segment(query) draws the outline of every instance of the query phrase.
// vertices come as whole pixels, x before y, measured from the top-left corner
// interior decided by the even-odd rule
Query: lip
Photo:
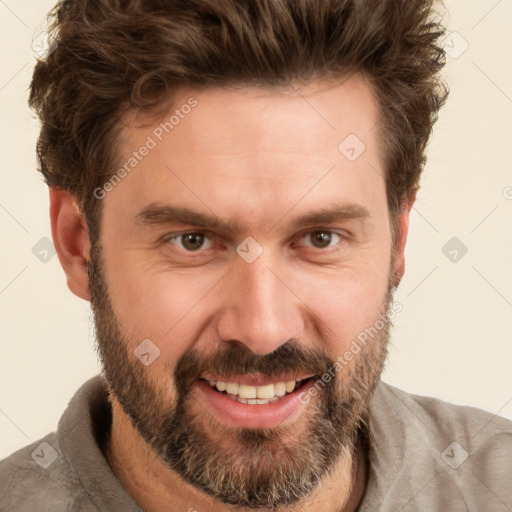
[[[233,427],[256,428],[274,428],[280,425],[291,423],[297,419],[306,405],[299,400],[300,395],[314,385],[314,378],[302,385],[291,393],[286,395],[273,403],[252,405],[240,403],[229,398],[224,394],[217,391],[210,387],[206,381],[200,380],[196,381],[193,386],[199,396],[199,400],[211,415],[215,417],[219,422]]]
[[[302,375],[293,374],[276,377],[271,377],[259,374],[247,375],[223,376],[208,374],[201,377],[204,378],[202,379],[226,382],[230,382],[252,386],[263,386],[279,382],[296,381],[302,381],[314,377],[314,374]]]

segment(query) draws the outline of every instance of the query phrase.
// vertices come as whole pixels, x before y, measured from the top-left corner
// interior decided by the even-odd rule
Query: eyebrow
[[[135,223],[143,227],[171,225],[190,225],[201,228],[217,230],[235,235],[244,232],[244,226],[236,221],[226,221],[212,214],[205,214],[183,207],[168,205],[150,204],[134,216]],[[346,204],[344,205],[336,205],[309,212],[297,218],[292,222],[293,228],[303,227],[318,224],[330,224],[342,221],[356,219],[365,219],[370,217],[370,212],[360,204]],[[276,223],[272,229],[285,218],[287,214]]]

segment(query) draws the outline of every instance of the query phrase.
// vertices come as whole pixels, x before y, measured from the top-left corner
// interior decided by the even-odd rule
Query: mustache
[[[318,375],[324,374],[334,365],[334,361],[319,350],[308,347],[302,347],[297,340],[289,340],[271,353],[263,355],[254,354],[248,347],[238,342],[229,342],[213,354],[207,357],[200,353],[197,349],[193,349],[182,355],[177,362],[174,373],[174,377],[177,389],[182,396],[186,395],[192,384],[203,375],[209,373],[229,376],[238,374],[257,373],[270,377],[278,377],[284,373],[304,373]]]

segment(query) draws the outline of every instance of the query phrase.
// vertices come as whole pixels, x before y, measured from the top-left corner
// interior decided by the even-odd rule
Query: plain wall
[[[383,380],[409,391],[439,397],[453,402],[477,406],[512,419],[512,241],[512,75],[510,22],[512,18],[512,0],[448,0],[448,29],[457,33],[447,40],[451,55],[444,75],[452,94],[440,117],[428,152],[429,158],[412,216],[406,256],[406,273],[395,298],[404,308],[394,321],[392,344]],[[0,368],[0,458],[54,430],[66,404],[81,383],[99,372],[94,346],[94,331],[88,304],[71,294],[56,255],[44,263],[32,252],[44,237],[51,238],[48,210],[48,191],[36,169],[34,148],[39,125],[27,106],[27,91],[35,59],[30,45],[53,1],[8,0],[0,3],[0,46],[3,52],[0,67],[0,174],[0,227],[2,235],[2,255],[0,276],[1,347]],[[468,248],[467,254],[454,263],[441,250],[455,236]]]

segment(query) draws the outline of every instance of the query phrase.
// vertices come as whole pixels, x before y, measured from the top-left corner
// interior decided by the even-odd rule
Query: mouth
[[[258,375],[233,375],[229,376],[211,375],[204,375],[196,381],[194,387],[198,401],[220,424],[241,428],[274,428],[280,425],[290,424],[296,422],[306,408],[311,406],[309,400],[305,401],[301,398],[315,383],[315,375],[288,375],[272,377]]]
[[[242,376],[238,378],[202,378],[201,380],[207,383],[210,388],[223,395],[227,398],[240,403],[248,405],[265,405],[276,402],[291,394],[300,393],[308,384],[314,380],[315,376],[278,378],[278,380],[272,380],[268,378]]]

